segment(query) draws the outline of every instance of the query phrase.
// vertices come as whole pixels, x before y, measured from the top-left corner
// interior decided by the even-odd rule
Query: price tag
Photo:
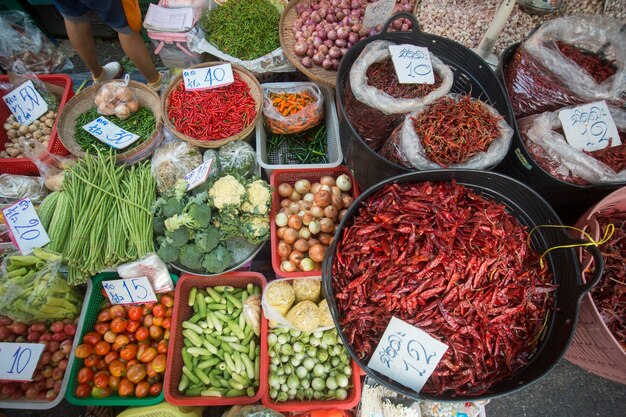
[[[405,84],[434,84],[435,79],[429,52],[427,48],[406,44],[402,45],[389,45],[392,60],[399,82]]]
[[[102,142],[116,149],[122,149],[127,147],[139,139],[140,136],[127,131],[123,129],[104,117],[100,116],[91,122],[83,126],[84,131],[85,130]]]
[[[430,336],[425,332],[393,316],[368,364],[369,367],[414,390],[419,392],[430,376],[446,351],[449,347]]]
[[[42,343],[0,343],[0,371],[0,380],[15,381],[30,381],[39,361],[39,359],[46,345]]]
[[[147,277],[137,277],[139,278],[122,279],[107,281],[103,281],[102,284],[108,297],[112,304],[122,304],[145,303],[156,302],[157,299],[149,281]]]
[[[12,241],[18,248],[22,254],[27,254],[31,252],[33,248],[38,248],[43,246],[51,241],[43,227],[30,199],[26,198],[2,210],[6,222],[9,228]]]
[[[366,28],[372,28],[385,23],[392,15],[396,2],[395,0],[380,0],[373,3],[368,4],[366,7],[362,24]]]
[[[610,147],[621,146],[621,142],[617,128],[605,101],[599,101],[560,111],[559,116],[567,142],[574,147],[580,150],[589,151],[594,151]]]
[[[213,163],[214,158],[212,158],[205,162],[188,173],[184,178],[188,183],[187,191],[191,190],[204,183],[207,179]]]
[[[29,80],[7,94],[3,98],[12,113],[20,124],[25,125],[29,125],[43,115],[48,111],[48,106],[40,94],[34,87],[33,82]]]
[[[183,70],[183,79],[186,90],[193,91],[199,91],[228,85],[234,83],[234,78],[232,68],[230,63],[218,65],[204,68],[190,69]]]

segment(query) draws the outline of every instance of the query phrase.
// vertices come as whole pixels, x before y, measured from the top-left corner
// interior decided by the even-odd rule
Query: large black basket
[[[410,398],[443,401],[467,401],[491,398],[511,393],[539,380],[562,358],[574,334],[581,299],[601,278],[603,267],[602,256],[596,247],[589,248],[596,264],[593,278],[583,283],[576,254],[573,249],[558,249],[550,252],[545,256],[557,287],[555,295],[555,305],[542,340],[530,363],[508,379],[492,386],[488,393],[478,396],[454,396],[450,394],[440,396],[418,393],[369,368],[366,362],[358,357],[343,332],[332,285],[332,267],[336,254],[336,241],[341,238],[346,227],[351,224],[363,201],[368,199],[382,187],[390,183],[449,182],[453,180],[481,194],[486,198],[504,204],[509,212],[530,230],[538,225],[560,225],[561,221],[549,204],[530,188],[516,180],[500,174],[486,171],[454,169],[413,172],[388,179],[368,189],[359,196],[347,211],[336,232],[334,241],[327,251],[322,270],[324,291],[336,326],[349,353],[366,373],[380,383]],[[540,228],[532,237],[532,247],[541,252],[547,248],[575,243],[561,228]]]
[[[336,88],[342,148],[347,165],[354,173],[356,180],[363,189],[392,176],[415,171],[389,161],[370,148],[363,140],[347,119],[343,102],[342,103],[344,81],[349,75],[350,69],[366,45],[377,40],[385,40],[400,44],[410,44],[425,47],[453,70],[454,78],[451,93],[466,93],[480,99],[495,108],[511,127],[514,122],[513,112],[504,89],[488,64],[470,49],[456,42],[446,38],[421,32],[417,21],[413,15],[406,13],[400,13],[390,17],[380,34],[369,37],[353,46],[342,59],[337,74]],[[399,18],[406,18],[412,20],[413,32],[389,32],[388,30],[393,21]]]

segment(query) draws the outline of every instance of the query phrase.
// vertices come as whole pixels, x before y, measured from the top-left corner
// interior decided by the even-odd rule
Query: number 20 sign
[[[30,381],[38,363],[41,355],[45,347],[45,344],[39,343],[0,343],[0,376],[0,380],[15,381]]]
[[[31,252],[33,248],[41,247],[47,244],[50,240],[39,219],[31,201],[28,197],[2,210],[3,215],[8,226],[12,239],[22,254],[27,254]]]

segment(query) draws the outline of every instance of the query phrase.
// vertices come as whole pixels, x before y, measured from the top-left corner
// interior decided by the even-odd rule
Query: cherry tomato
[[[95,346],[94,350],[96,354],[100,356],[104,356],[108,353],[110,352],[111,348],[110,344],[105,341],[99,341]]]
[[[113,392],[117,392],[119,388],[119,384],[122,378],[111,375],[109,378],[109,381],[108,386],[111,390]]]
[[[130,333],[134,333],[140,326],[140,323],[141,322],[132,320],[127,322],[126,332]]]
[[[135,388],[135,396],[138,398],[142,398],[146,397],[149,393],[150,385],[147,381],[142,381],[137,384]]]
[[[126,378],[122,378],[119,384],[118,394],[123,397],[126,397],[134,394],[134,384],[128,379]]]
[[[110,365],[111,362],[117,359],[119,359],[119,353],[114,351],[111,351],[107,353],[104,358],[105,362]]]
[[[157,352],[161,354],[163,354],[167,353],[168,347],[167,341],[163,340],[161,341],[160,341],[157,348]]]
[[[111,395],[111,391],[108,386],[108,378],[107,380],[107,386],[104,388],[100,388],[96,386],[93,387],[91,391],[91,395],[95,398],[105,398]]]
[[[128,318],[129,316],[130,320],[137,321],[141,320],[141,319],[143,315],[143,308],[140,306],[131,306],[129,309],[128,314]]]
[[[84,359],[84,366],[92,368],[96,366],[99,360],[98,356],[94,354],[92,354],[87,357],[87,358]]]
[[[108,387],[109,377],[110,375],[108,371],[101,370],[96,373],[93,378],[93,382],[96,387],[101,388],[106,388]]]
[[[162,318],[165,317],[166,308],[163,304],[157,303],[153,308],[152,310],[154,317],[158,317]]]
[[[112,318],[110,314],[108,309],[104,309],[106,310],[103,310],[99,313],[97,318],[97,322],[107,322],[111,320]]]
[[[113,343],[112,349],[119,352],[124,346],[128,345],[130,341],[129,340],[128,336],[124,335],[118,335],[115,340],[114,345]]]
[[[157,351],[156,349],[152,347],[148,347],[141,355],[139,358],[140,362],[146,363],[151,362],[157,355]]]
[[[116,333],[120,334],[125,332],[127,327],[127,323],[125,319],[120,317],[117,317],[112,320],[111,325],[111,330]]]
[[[93,350],[93,346],[89,344],[84,343],[79,345],[78,345],[75,351],[75,356],[80,359],[84,359],[88,357],[92,354]]]
[[[164,318],[160,317],[154,317],[152,323],[153,326],[156,326],[161,327],[163,323]],[[151,325],[150,327],[152,327]]]
[[[83,338],[83,343],[86,343],[91,345],[94,346],[99,342],[102,340],[102,335],[98,333],[94,332],[87,332]]]
[[[87,367],[82,367],[77,374],[77,380],[79,384],[88,384],[92,379],[94,374],[92,369]]]
[[[126,369],[126,365],[120,361],[119,360],[115,360],[110,363],[108,367],[110,374],[117,377],[121,377],[125,375]]]
[[[165,371],[166,363],[166,355],[164,354],[159,354],[152,360],[151,364],[152,368],[158,373],[161,373]]]
[[[158,382],[156,383],[155,383],[150,386],[149,393],[152,396],[157,396],[161,393],[162,389],[162,383]]]
[[[110,324],[108,323],[97,323],[94,325],[94,329],[98,334],[103,335],[107,332],[106,331],[110,329]]]
[[[138,349],[137,345],[133,344],[129,344],[124,347],[120,352],[120,357],[128,361],[136,358],[137,353]]]
[[[75,396],[79,398],[84,398],[88,397],[91,393],[91,386],[87,384],[81,383],[76,387],[75,392]]]
[[[142,341],[146,340],[149,336],[149,330],[145,327],[140,327],[135,333],[134,335],[137,341]]]

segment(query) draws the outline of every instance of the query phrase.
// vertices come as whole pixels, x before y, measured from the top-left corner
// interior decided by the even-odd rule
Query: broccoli
[[[185,227],[181,227],[173,231],[165,230],[166,241],[171,245],[177,247],[181,247],[185,245],[189,241],[191,237],[189,230]]]
[[[202,269],[202,253],[198,249],[195,244],[187,244],[180,249],[179,260],[180,264],[187,268],[194,270]]]
[[[168,263],[174,262],[178,260],[179,255],[179,251],[180,251],[178,247],[173,246],[167,242],[163,242],[157,251],[157,254],[162,261]]]
[[[218,229],[212,226],[208,226],[205,230],[200,231],[196,233],[195,240],[197,247],[200,252],[205,254],[211,252],[219,243],[220,238],[220,234]]]
[[[172,231],[176,230],[181,227],[186,226],[195,229],[202,229],[209,225],[211,221],[211,210],[209,206],[205,204],[194,204],[190,205],[188,211],[173,216],[165,220],[165,226],[167,230]]]
[[[250,243],[257,244],[264,242],[269,238],[269,232],[270,228],[269,223],[269,219],[265,216],[246,216],[242,218],[241,227],[241,231],[243,235]]]
[[[156,235],[163,235],[165,231],[165,227],[163,218],[159,217],[155,217],[153,221],[153,233]]]
[[[268,184],[264,181],[258,178],[257,180],[249,183],[246,187],[245,201],[241,206],[242,211],[252,214],[267,214],[271,205],[271,190]]]
[[[226,240],[241,235],[239,224],[240,224],[240,221],[237,210],[230,209],[232,210],[224,210],[220,211],[219,216],[215,218],[213,222],[214,226],[218,228],[220,233],[220,240]]]
[[[174,185],[173,189],[168,190],[168,195],[172,196],[178,200],[182,200],[184,196],[185,197],[188,185],[187,181],[183,179],[179,179]]]
[[[213,251],[203,257],[202,265],[208,273],[221,273],[231,265],[233,261],[232,255],[231,254],[226,247],[227,246],[220,244],[222,245],[217,246]]]
[[[165,204],[161,206],[163,217],[168,218],[180,213],[183,211],[184,207],[183,201],[175,198],[171,197],[165,200]]]

